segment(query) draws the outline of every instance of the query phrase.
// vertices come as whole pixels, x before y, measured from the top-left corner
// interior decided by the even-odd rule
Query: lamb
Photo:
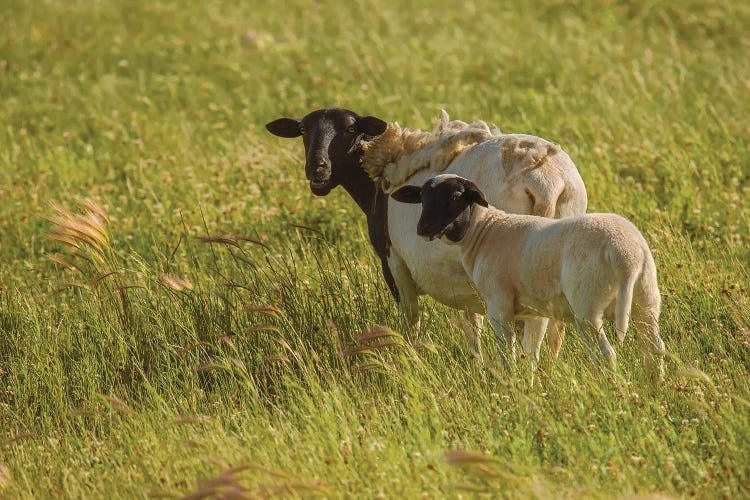
[[[664,371],[663,357],[665,348],[658,331],[660,300],[654,260],[645,239],[632,223],[617,214],[585,214],[557,220],[527,215],[511,214],[490,206],[482,191],[472,182],[456,175],[442,174],[429,180],[421,186],[405,186],[391,195],[394,199],[406,203],[423,205],[416,233],[427,240],[440,239],[459,248],[461,263],[487,304],[489,317],[500,345],[502,364],[515,358],[513,320],[526,319],[522,347],[530,358],[533,372],[538,364],[540,347],[548,317],[574,322],[594,357],[595,343],[612,368],[616,365],[616,355],[603,329],[603,318],[615,319],[618,338],[622,343],[631,318],[647,335],[644,350],[648,372],[662,379]]]
[[[444,113],[432,132],[403,129],[396,123],[388,124],[375,116],[363,116],[341,108],[327,108],[311,112],[302,119],[280,118],[267,124],[266,128],[274,135],[290,138],[302,137],[305,149],[305,170],[313,195],[324,196],[339,184],[348,192],[366,216],[370,241],[381,263],[383,275],[392,294],[410,324],[419,326],[418,296],[426,294],[445,305],[464,311],[464,327],[474,354],[481,359],[480,333],[485,306],[463,270],[457,248],[440,245],[427,245],[413,232],[420,210],[389,199],[388,193],[406,182],[421,183],[438,173],[455,173],[472,180],[483,189],[494,205],[507,211],[557,218],[586,212],[587,198],[584,184],[573,162],[558,146],[534,136],[502,133],[482,122],[466,123],[451,119]],[[562,341],[563,329],[554,329],[551,322],[550,341],[552,351],[557,355]]]

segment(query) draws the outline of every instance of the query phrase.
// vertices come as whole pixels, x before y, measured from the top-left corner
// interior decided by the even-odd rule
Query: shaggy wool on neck
[[[500,130],[482,121],[476,121],[469,124],[459,120],[450,120],[448,114],[442,109],[441,117],[435,124],[433,132],[403,129],[396,123],[391,123],[383,134],[371,141],[361,143],[364,153],[362,167],[384,192],[389,193],[406,182],[409,178],[419,171],[427,169],[437,174],[445,170],[456,157],[471,147],[501,134]]]

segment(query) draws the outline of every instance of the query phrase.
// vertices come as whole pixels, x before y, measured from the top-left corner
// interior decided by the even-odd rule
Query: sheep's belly
[[[564,321],[572,321],[574,318],[569,305],[564,295],[560,294],[547,298],[541,299],[537,297],[520,297],[516,305],[516,319],[522,319],[541,316]]]
[[[424,261],[406,262],[412,271],[413,277],[421,293],[429,295],[438,302],[457,309],[466,309],[472,312],[484,314],[485,310],[484,303],[474,288],[460,263],[456,260],[454,255],[444,260],[439,258],[428,262]]]
[[[411,248],[418,249],[415,253],[408,251],[401,255],[410,271],[420,293],[428,295],[437,301],[450,307],[458,309],[468,309],[473,312],[484,313],[484,303],[474,288],[460,261],[460,255],[458,247],[435,241],[427,243],[418,237],[411,241]]]

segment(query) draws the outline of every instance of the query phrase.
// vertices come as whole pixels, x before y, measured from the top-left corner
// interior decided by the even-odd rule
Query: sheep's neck
[[[349,194],[369,219],[378,211],[379,206],[387,200],[385,193],[378,189],[374,182],[362,168],[358,163],[357,164],[345,167],[351,171],[352,173],[341,185]]]
[[[351,174],[341,185],[349,194],[366,216],[370,241],[381,262],[382,271],[387,284],[397,302],[399,299],[399,294],[391,271],[387,261],[390,254],[391,241],[388,232],[387,217],[388,195],[378,188],[375,183],[363,169],[357,160],[355,165],[344,167],[350,169]]]

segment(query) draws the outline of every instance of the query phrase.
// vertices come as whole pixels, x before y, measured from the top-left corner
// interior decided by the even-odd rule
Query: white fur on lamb
[[[515,357],[513,320],[527,319],[523,347],[536,367],[547,318],[575,321],[578,331],[593,350],[595,344],[614,368],[616,355],[604,332],[603,319],[615,319],[619,340],[623,339],[631,317],[644,331],[644,353],[651,372],[663,377],[664,344],[658,333],[660,302],[655,263],[646,241],[634,225],[617,214],[588,214],[557,220],[507,213],[500,210],[473,205],[470,225],[462,241],[455,245],[460,249],[462,266],[486,302],[489,315],[504,354]]]

